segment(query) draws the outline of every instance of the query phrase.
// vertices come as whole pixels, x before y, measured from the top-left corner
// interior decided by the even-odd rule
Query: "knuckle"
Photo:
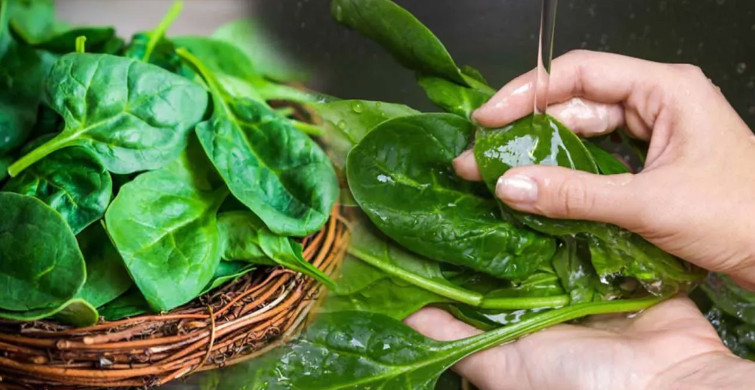
[[[707,79],[702,69],[698,66],[690,64],[671,64],[672,68],[677,72],[682,75],[686,77],[694,77],[698,78]]]
[[[585,182],[579,179],[568,179],[558,185],[554,194],[553,203],[555,207],[554,214],[562,215],[567,217],[574,216],[583,215],[591,209],[594,205],[594,197],[588,188]]]

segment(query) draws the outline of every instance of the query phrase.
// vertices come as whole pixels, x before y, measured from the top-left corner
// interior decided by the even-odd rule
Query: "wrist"
[[[648,389],[673,389],[696,390],[719,389],[751,389],[755,379],[755,363],[738,357],[728,352],[715,352],[694,357],[683,361],[662,372],[649,384]]]

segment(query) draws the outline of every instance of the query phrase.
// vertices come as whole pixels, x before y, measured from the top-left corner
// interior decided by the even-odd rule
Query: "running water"
[[[534,115],[545,114],[548,103],[548,91],[551,67],[556,16],[557,4],[558,0],[542,0],[540,29],[539,34],[537,66],[535,86],[534,111]]]

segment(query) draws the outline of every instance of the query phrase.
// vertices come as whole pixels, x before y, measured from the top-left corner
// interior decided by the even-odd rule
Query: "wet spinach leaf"
[[[32,151],[11,166],[9,170],[13,177],[35,162],[57,150],[72,146],[84,146],[95,152],[109,171],[120,174],[159,168],[174,160],[186,146],[188,133],[204,114],[207,103],[207,94],[202,87],[190,81],[152,65],[126,58],[103,54],[88,54],[73,53],[64,56],[54,64],[46,82],[47,97],[52,107],[63,116],[66,126],[56,137]]]
[[[277,114],[262,103],[228,96],[211,71],[186,50],[179,50],[179,54],[193,65],[209,84],[214,104],[214,111],[211,119],[197,125],[196,130],[199,140],[207,155],[224,180],[233,195],[257,215],[271,231],[284,236],[304,236],[320,229],[325,223],[338,196],[338,184],[334,169],[324,152],[315,142],[295,128],[289,121]]]
[[[462,86],[442,78],[430,76],[419,76],[418,81],[419,85],[424,89],[429,99],[439,107],[444,110],[461,116],[465,118],[470,118],[473,111],[478,108],[493,96],[494,90],[478,89]]]
[[[94,307],[99,307],[115,299],[127,291],[133,284],[131,279],[120,255],[109,239],[104,228],[99,224],[95,224],[82,231],[77,237],[78,244],[86,262],[87,279],[81,290],[77,293],[76,297],[84,300]]]
[[[384,121],[402,116],[415,115],[421,113],[405,105],[365,100],[341,100],[332,102],[320,103],[312,103],[308,105],[322,118],[326,125],[326,140],[328,145],[327,152],[334,164],[340,168],[344,168],[346,161],[346,156],[353,146],[360,142],[368,132]]]
[[[634,300],[598,302],[575,305],[538,314],[507,327],[490,331],[476,336],[451,342],[441,342],[428,339],[418,334],[399,321],[383,315],[359,312],[341,312],[323,315],[307,329],[301,338],[287,346],[273,351],[254,361],[229,368],[218,379],[214,389],[250,387],[257,389],[310,388],[325,389],[355,389],[394,388],[433,389],[439,376],[455,363],[470,354],[517,338],[523,335],[559,323],[592,314],[636,311],[657,303],[660,299],[638,299]]]
[[[105,218],[107,230],[134,280],[152,309],[158,311],[169,310],[185,303],[199,295],[210,281],[220,260],[221,250],[218,234],[216,215],[218,208],[227,195],[227,189],[223,186],[213,187],[207,161],[196,154],[196,145],[167,167],[139,175],[132,181],[122,186],[106,213]]]
[[[92,223],[102,217],[111,199],[112,191],[112,183],[110,175],[94,154],[87,149],[80,147],[72,147],[54,152],[30,167],[17,176],[8,181],[3,190],[36,197],[48,204],[62,215],[66,220],[75,234],[77,234]]]
[[[397,118],[384,122],[366,136],[349,154],[347,162],[347,175],[350,189],[356,201],[380,230],[406,248],[430,258],[464,266],[502,278],[522,278],[532,273],[552,256],[555,250],[555,240],[518,228],[498,218],[498,207],[495,201],[482,195],[476,184],[464,181],[455,175],[450,162],[471,143],[472,126],[467,120],[451,114],[423,114]]]
[[[725,275],[715,273],[711,273],[707,277],[704,284],[700,287],[707,295],[714,305],[727,314],[735,317],[748,324],[755,325],[755,293],[747,290],[738,285]]]
[[[600,282],[597,274],[590,261],[590,254],[585,246],[572,237],[566,237],[557,250],[555,255],[552,260],[552,265],[562,284],[565,290],[569,292],[571,302],[576,303],[589,302],[596,298],[596,289]]]
[[[608,175],[615,174],[630,173],[631,171],[625,164],[620,161],[610,153],[591,141],[585,139],[584,145],[593,157],[598,167],[601,174]]]
[[[0,192],[0,213],[3,217],[0,221],[0,287],[0,309],[12,311],[26,311],[60,306],[72,298],[83,285],[86,277],[86,271],[84,259],[77,245],[75,237],[65,220],[54,210],[36,198],[8,192]]]
[[[327,286],[334,286],[334,282],[324,273],[303,258],[301,245],[287,237],[278,235],[269,230],[257,216],[250,212],[238,211],[222,213],[218,217],[218,225],[222,249],[222,259],[240,261],[260,265],[278,265],[307,275],[319,281]]]

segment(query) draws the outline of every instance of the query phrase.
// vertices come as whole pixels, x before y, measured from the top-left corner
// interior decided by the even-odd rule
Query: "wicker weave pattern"
[[[233,283],[211,292],[192,303],[163,315],[145,315],[119,321],[101,323],[88,328],[71,329],[46,321],[23,323],[0,320],[0,389],[56,389],[154,387],[195,372],[225,366],[253,358],[288,340],[300,330],[319,293],[320,286],[309,278],[284,269],[268,269],[249,274]],[[328,223],[320,232],[302,240],[304,258],[329,274],[333,274],[344,255],[348,236],[346,225],[336,207]]]

